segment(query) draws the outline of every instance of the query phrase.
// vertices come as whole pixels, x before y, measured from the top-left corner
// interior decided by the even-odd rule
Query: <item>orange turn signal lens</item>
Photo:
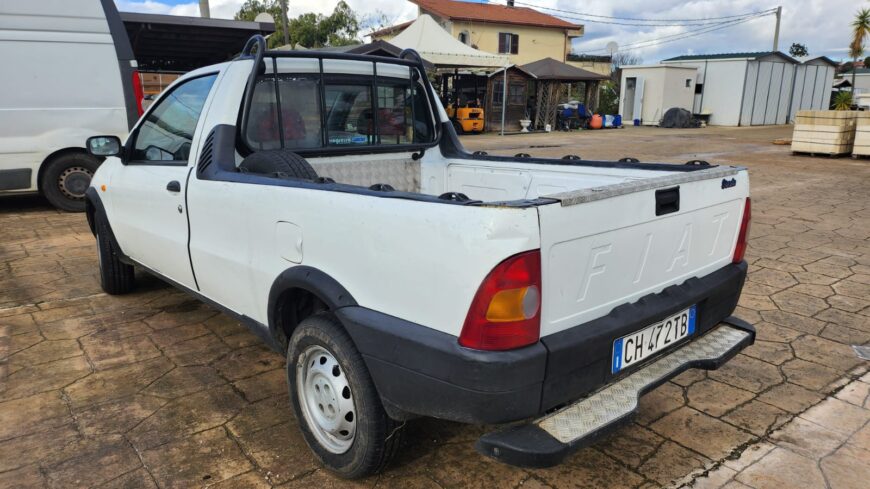
[[[101,184],[101,189],[104,193],[106,191],[107,187],[104,183],[102,186]]]
[[[530,286],[528,287],[518,288],[499,291],[494,295],[488,307],[486,314],[486,320],[492,322],[507,322],[520,321],[532,318],[537,312],[540,305],[540,294],[536,286]]]

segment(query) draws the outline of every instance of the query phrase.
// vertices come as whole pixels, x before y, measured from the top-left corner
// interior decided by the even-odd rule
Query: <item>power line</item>
[[[713,24],[720,23],[715,21],[730,19],[734,19],[765,14],[771,14],[775,12],[776,8],[753,12],[725,16],[687,19],[653,19],[626,17],[607,16],[549,7],[523,2],[516,1],[515,4],[572,15],[579,20],[586,20],[587,22],[611,24],[624,25],[637,25],[672,26]],[[623,23],[592,20],[593,18],[610,19],[614,20],[631,21],[635,23]],[[660,24],[661,22],[673,22],[679,24]],[[647,23],[659,23],[659,24],[645,24]],[[569,15],[563,15],[563,17],[569,17]]]
[[[645,48],[676,41],[701,35],[748,22],[764,15],[757,15],[752,17],[723,22],[719,24],[704,27],[684,32],[658,38],[635,42],[620,46],[620,52],[626,48]],[[600,49],[583,50],[584,53],[607,51],[607,48],[598,48]]]

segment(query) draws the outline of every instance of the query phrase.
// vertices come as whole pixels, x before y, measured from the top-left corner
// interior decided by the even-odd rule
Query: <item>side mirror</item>
[[[86,145],[88,153],[94,156],[101,157],[105,157],[120,156],[122,151],[122,144],[119,138],[115,136],[95,136],[87,139]]]

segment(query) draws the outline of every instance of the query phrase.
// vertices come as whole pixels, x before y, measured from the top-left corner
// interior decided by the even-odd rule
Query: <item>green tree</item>
[[[870,36],[870,9],[865,9],[860,10],[857,14],[855,19],[852,24],[853,30],[852,39],[849,46],[849,56],[853,58],[852,81],[852,87],[855,87],[855,75],[857,70],[853,68],[855,63],[864,53],[864,47],[866,39]]]
[[[291,47],[299,45],[310,48],[317,48],[327,46],[338,46],[359,43],[358,34],[360,30],[360,21],[356,13],[343,0],[338,2],[333,12],[328,16],[312,13],[305,13],[288,21],[288,31]],[[280,45],[283,38],[283,31],[280,20],[281,16],[281,8],[278,0],[246,0],[234,17],[238,20],[253,20],[259,13],[266,12],[273,16],[276,20],[276,32],[268,39],[268,47],[274,47]]]
[[[235,20],[252,21],[261,13],[267,13],[271,15],[275,21],[275,25],[276,31],[267,39],[268,47],[272,48],[281,45],[283,38],[283,28],[281,20],[282,16],[280,2],[277,0],[246,0],[234,16]]]
[[[808,55],[808,50],[805,44],[798,43],[793,43],[789,49],[789,54],[794,57],[804,57]]]
[[[389,26],[394,25],[389,16],[381,10],[376,10],[374,13],[365,15],[360,19],[360,29],[367,34],[371,33]]]

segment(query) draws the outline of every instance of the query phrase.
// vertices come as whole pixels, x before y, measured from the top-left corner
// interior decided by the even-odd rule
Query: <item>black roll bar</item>
[[[258,34],[248,39],[237,59],[253,59],[254,63],[249,77],[244,96],[244,103],[241,122],[241,127],[246,129],[249,119],[257,77],[264,68],[263,59],[267,57],[273,58],[273,64],[277,78],[277,58],[300,58],[317,59],[319,63],[319,76],[322,84],[324,74],[323,69],[323,59],[359,61],[372,63],[376,82],[377,76],[377,68],[376,63],[387,63],[406,66],[418,70],[433,117],[433,129],[436,133],[433,142],[437,144],[441,137],[440,124],[440,114],[436,112],[437,105],[433,89],[426,75],[426,69],[422,58],[416,50],[410,49],[403,49],[398,58],[370,55],[313,51],[282,51],[268,50],[265,38]],[[325,108],[321,106],[321,114],[323,118]],[[375,131],[379,125],[374,121]],[[375,100],[377,100],[377,93],[373,93]],[[323,90],[321,85],[321,95]]]

